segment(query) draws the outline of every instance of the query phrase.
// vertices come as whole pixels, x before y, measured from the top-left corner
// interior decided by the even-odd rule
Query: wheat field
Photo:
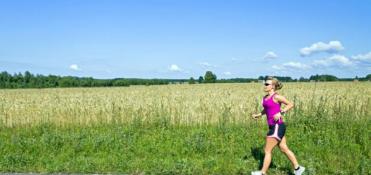
[[[53,123],[61,126],[71,124],[88,125],[98,123],[129,123],[136,119],[145,123],[164,118],[168,119],[172,124],[210,124],[217,123],[221,120],[226,120],[233,123],[251,123],[250,114],[261,110],[261,100],[264,95],[261,84],[255,83],[240,84],[173,85],[161,86],[136,86],[117,88],[75,88],[8,90],[0,90],[0,120],[3,125],[10,127],[20,125],[36,125],[42,123]],[[338,115],[352,113],[353,117],[369,115],[371,92],[371,83],[356,83],[350,82],[340,83],[287,83],[279,93],[296,104],[294,110],[290,112],[288,117],[298,115],[309,115],[318,112],[319,107],[330,119]]]

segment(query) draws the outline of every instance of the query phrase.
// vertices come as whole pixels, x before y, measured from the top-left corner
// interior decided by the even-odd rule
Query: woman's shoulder
[[[274,96],[274,100],[275,99],[278,101],[282,101],[280,100],[284,99],[286,98],[284,96],[279,94],[275,94]]]

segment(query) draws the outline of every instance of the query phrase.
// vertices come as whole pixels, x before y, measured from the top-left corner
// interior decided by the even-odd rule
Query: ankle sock
[[[296,171],[300,169],[300,166],[299,166],[295,169]]]

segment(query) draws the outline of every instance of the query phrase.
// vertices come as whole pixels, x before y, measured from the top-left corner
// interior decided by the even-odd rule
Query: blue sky
[[[304,2],[294,1],[259,0],[254,1],[189,0],[71,0],[56,1],[25,0],[0,0],[0,71],[7,71],[11,73],[29,71],[39,74],[86,76],[98,78],[181,78],[198,77],[210,69],[220,78],[234,78],[238,77],[255,78],[261,75],[290,76],[296,78],[301,76],[308,77],[314,74],[331,74],[340,77],[364,76],[371,73],[371,1],[321,1],[317,0]]]

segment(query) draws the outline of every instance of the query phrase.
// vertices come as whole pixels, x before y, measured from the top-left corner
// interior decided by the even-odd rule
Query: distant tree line
[[[267,76],[260,76],[256,79],[252,78],[242,78],[220,79],[218,80],[216,75],[212,71],[207,71],[204,76],[199,76],[199,78],[195,80],[192,76],[190,79],[150,79],[128,78],[102,79],[97,79],[90,77],[59,76],[53,75],[48,75],[48,76],[37,74],[35,75],[27,71],[24,73],[19,73],[11,74],[5,71],[0,73],[0,88],[42,88],[65,87],[108,87],[119,86],[142,85],[162,85],[180,83],[180,84],[185,83],[194,84],[199,83],[237,83],[256,82],[264,80]],[[365,77],[345,78],[338,78],[332,75],[313,75],[308,78],[302,77],[298,79],[294,79],[290,77],[282,77],[276,76],[280,81],[287,82],[296,82],[325,81],[352,81],[356,80],[361,81],[371,81],[371,74],[369,74]]]
[[[285,82],[309,82],[313,81],[318,82],[324,81],[322,82],[333,81],[356,81],[354,80],[363,81],[371,81],[371,74],[369,74],[364,77],[360,77],[356,76],[355,78],[339,78],[335,76],[331,75],[325,75],[327,74],[321,75],[320,75],[316,74],[318,75],[313,75],[308,78],[301,77],[298,79],[294,79],[290,77],[286,77],[274,76],[279,80]],[[258,80],[266,80],[264,79],[268,76],[259,76]]]
[[[12,75],[5,71],[0,73],[0,88],[40,88],[63,87],[102,87],[119,86],[142,85],[160,85],[172,83],[176,82],[179,83],[183,83],[189,81],[186,79],[150,79],[128,78],[104,79],[95,79],[91,77],[86,77],[62,76],[50,75],[46,76],[37,74],[35,75],[27,71],[23,74],[21,73],[17,73]]]
[[[356,81],[354,80],[361,81],[371,81],[371,74],[369,74],[364,77],[360,77],[356,76],[355,78],[339,78],[335,76],[331,75],[320,75],[316,74],[318,75],[313,75],[308,78],[301,77],[298,79],[293,79],[292,77],[282,76],[273,76],[275,77],[279,80],[283,82],[307,82],[336,81]],[[254,82],[261,81],[265,80],[268,76],[260,76],[256,79],[252,78],[240,78],[222,79],[218,80],[216,79],[216,75],[211,72],[212,71],[207,71],[205,75],[205,81],[201,75],[198,82],[201,83],[239,83]],[[189,82],[191,84],[195,83],[195,81],[192,76]]]

